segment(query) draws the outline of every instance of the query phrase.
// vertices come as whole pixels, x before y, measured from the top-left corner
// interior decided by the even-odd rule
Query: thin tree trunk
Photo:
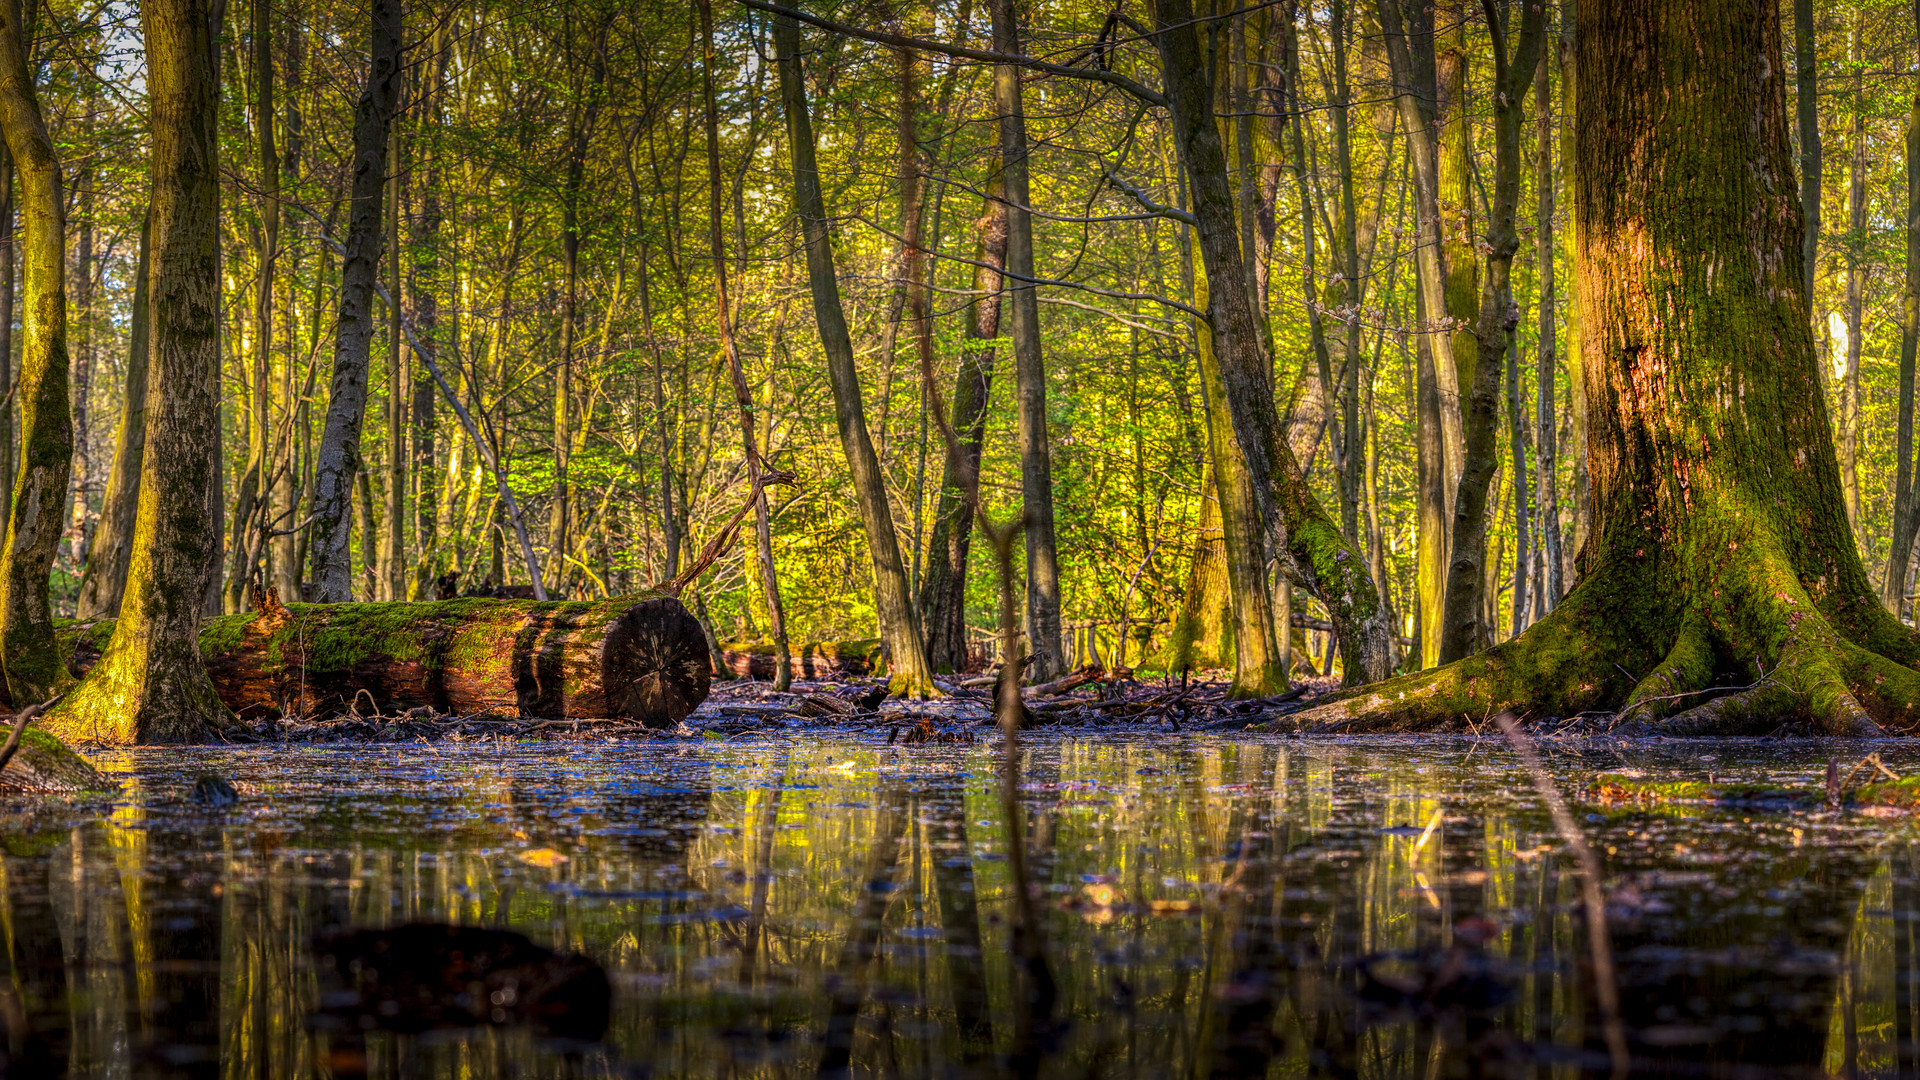
[[[717,60],[713,37],[711,0],[699,0],[699,12],[703,42],[703,82],[708,175],[710,245],[716,285],[716,317],[721,347],[729,367],[736,404],[740,416],[743,454],[754,498],[754,557],[774,651],[774,689],[784,692],[791,684],[791,666],[783,605],[773,558],[769,514],[769,499],[761,483],[767,467],[756,441],[753,402],[733,332],[729,297],[720,164],[718,115],[713,68]]]
[[[149,291],[151,216],[142,225],[129,324],[130,347],[114,457],[78,600],[77,613],[80,620],[115,616],[120,608],[133,549],[141,473],[145,447],[149,359],[150,314]]]
[[[999,63],[993,71],[994,99],[998,113],[1003,182],[1008,208],[1006,269],[1010,282],[1007,299],[1014,366],[1017,436],[1021,454],[1021,482],[1026,531],[1026,626],[1033,663],[1030,675],[1041,682],[1065,674],[1066,660],[1061,641],[1061,585],[1054,523],[1053,488],[1046,406],[1046,378],[1041,346],[1030,212],[1028,145],[1018,67]],[[1019,55],[1021,50],[1013,0],[991,0],[993,49],[1005,55]]]
[[[411,164],[403,158],[404,136],[391,132],[388,141],[389,177],[386,195],[386,275],[388,279],[385,419],[386,423],[386,459],[381,511],[381,542],[378,549],[375,591],[377,598],[390,601],[404,598],[405,532],[404,521],[407,481],[407,409],[411,396],[408,367],[403,351],[403,316],[405,300],[400,239],[400,209],[403,173]]]
[[[1564,595],[1576,582],[1576,561],[1582,558],[1592,517],[1589,481],[1586,368],[1581,345],[1583,309],[1579,274],[1566,277],[1565,336],[1564,357],[1569,371],[1571,428],[1571,544],[1563,550],[1562,575]],[[1562,166],[1561,186],[1571,206],[1578,207],[1580,180],[1576,142],[1578,107],[1576,0],[1562,0],[1559,45],[1563,121],[1560,142]],[[1581,249],[1583,229],[1577,213],[1569,213],[1565,224],[1566,250],[1577,254]]]
[[[0,388],[14,389],[14,327],[19,238],[15,208],[15,169],[11,153],[0,138]],[[11,399],[0,407],[0,506],[11,506],[16,466],[14,447],[14,405]]]
[[[1863,15],[1856,11],[1851,42],[1852,63],[1854,67],[1849,170],[1849,228],[1847,248],[1847,344],[1839,396],[1839,459],[1844,503],[1857,537],[1862,526],[1858,469],[1858,449],[1861,401],[1860,362],[1866,270],[1862,252],[1866,225],[1866,127],[1860,68],[1863,63],[1861,36]]]
[[[1535,424],[1537,485],[1536,505],[1539,516],[1542,575],[1538,607],[1542,614],[1550,613],[1563,594],[1561,539],[1557,486],[1557,460],[1558,416],[1556,404],[1557,357],[1555,350],[1556,323],[1553,149],[1553,109],[1547,56],[1543,53],[1535,83],[1535,101],[1540,116],[1537,148],[1536,265],[1539,295],[1538,351]]]
[[[1456,499],[1440,655],[1443,664],[1466,657],[1492,643],[1488,598],[1482,595],[1487,583],[1488,490],[1497,466],[1497,441],[1501,368],[1508,360],[1520,314],[1513,300],[1509,271],[1520,241],[1515,223],[1522,169],[1520,143],[1527,91],[1531,88],[1545,35],[1544,8],[1523,1],[1517,38],[1510,33],[1506,5],[1489,6],[1495,65],[1494,79],[1495,173],[1488,224],[1484,296],[1479,300],[1472,392],[1468,410],[1465,454]],[[1524,476],[1515,474],[1515,489],[1524,489]]]
[[[1345,353],[1339,384],[1341,439],[1341,517],[1343,533],[1350,544],[1358,546],[1361,487],[1360,374],[1362,351],[1360,308],[1365,302],[1365,282],[1360,259],[1360,230],[1355,197],[1350,127],[1352,89],[1348,75],[1349,40],[1353,35],[1349,0],[1333,0],[1331,7],[1332,25],[1330,29],[1334,67],[1334,87],[1338,97],[1331,112],[1340,196],[1343,306],[1350,309],[1344,319]]]
[[[93,480],[90,417],[91,392],[94,357],[94,313],[95,212],[99,176],[87,156],[82,158],[83,163],[73,183],[74,218],[70,232],[74,238],[69,318],[72,335],[70,400],[73,411],[73,456],[67,536],[69,562],[79,567],[87,553],[87,486]],[[93,144],[98,97],[90,93],[83,103],[78,144],[84,147]]]
[[[1818,47],[1812,0],[1794,0],[1797,123],[1799,143],[1800,201],[1803,218],[1802,250],[1805,299],[1811,305],[1817,273],[1819,239],[1821,226],[1820,197],[1823,169],[1818,107]]]
[[[360,438],[364,421],[373,324],[372,309],[382,244],[381,232],[387,141],[398,90],[401,23],[399,0],[371,0],[370,62],[367,85],[356,108],[350,218],[343,259],[335,356],[325,424],[317,454],[313,487],[313,533],[310,554],[314,599],[319,602],[346,602],[352,598],[350,543],[354,476],[361,469]]]
[[[803,234],[816,322],[826,356],[838,430],[850,466],[873,565],[876,609],[881,637],[890,667],[890,688],[894,694],[925,698],[935,691],[893,525],[881,470],[867,427],[850,335],[839,297],[801,65],[797,22],[788,15],[775,19],[782,92],[787,116],[797,212]]]
[[[968,662],[965,595],[973,515],[965,478],[977,475],[983,447],[1002,306],[1004,263],[1007,239],[1007,215],[998,168],[993,168],[981,215],[976,224],[977,240],[965,330],[967,345],[963,348],[951,406],[950,426],[958,442],[961,458],[945,454],[920,603],[925,622],[929,659],[937,671],[964,671]]]
[[[0,554],[0,674],[9,700],[16,709],[48,699],[66,675],[53,638],[48,577],[62,535],[73,444],[68,388],[64,201],[59,161],[40,109],[28,63],[20,8],[16,1],[0,5],[0,124],[20,176],[26,297],[22,315],[23,349],[17,397],[21,413],[21,460],[13,492],[5,549]]]
[[[1883,581],[1882,599],[1897,618],[1905,616],[1906,594],[1917,522],[1914,494],[1914,434],[1916,343],[1920,343],[1920,94],[1916,94],[1910,106],[1906,134],[1906,253],[1898,395],[1898,423],[1896,437],[1896,475],[1891,543]]]
[[[218,130],[219,96],[207,0],[147,0],[142,9],[152,130],[152,386],[132,563],[119,619],[106,651],[84,681],[43,721],[49,729],[93,738],[144,743],[196,741],[232,719],[211,685],[200,653],[201,601],[215,564],[209,558],[220,517],[205,512],[203,500],[219,449],[220,298]]]
[[[1392,668],[1391,616],[1380,600],[1362,552],[1346,541],[1308,487],[1286,441],[1275,410],[1270,366],[1260,347],[1258,324],[1247,295],[1235,203],[1214,107],[1215,95],[1191,4],[1184,0],[1158,0],[1153,11],[1169,114],[1184,173],[1190,182],[1197,245],[1208,279],[1221,285],[1208,290],[1209,344],[1218,362],[1210,365],[1203,350],[1201,366],[1209,381],[1209,399],[1225,412],[1214,433],[1216,470],[1226,461],[1245,467],[1249,535],[1237,553],[1229,543],[1230,561],[1255,578],[1251,593],[1266,603],[1266,556],[1277,556],[1289,576],[1316,595],[1328,609],[1341,643],[1346,680],[1357,683],[1386,677]],[[1252,625],[1271,637],[1271,618],[1263,611]],[[1237,490],[1223,478],[1217,486],[1224,493]]]
[[[1415,12],[1402,10],[1405,0],[1380,0],[1379,9],[1402,124],[1406,131],[1415,191],[1417,314],[1421,331],[1418,343],[1417,444],[1420,451],[1416,567],[1422,667],[1436,667],[1440,653],[1453,500],[1464,453],[1454,340],[1447,323],[1447,275],[1440,256],[1443,239],[1439,201],[1439,170],[1433,133],[1434,119],[1427,103],[1434,93],[1426,60],[1430,55],[1431,28],[1407,24]]]
[[[428,590],[444,564],[440,524],[443,502],[435,494],[437,418],[434,380],[416,373],[412,379],[412,397],[408,412],[411,430],[411,462],[409,471],[414,487],[414,532],[419,551],[405,596],[411,600],[433,599]],[[411,224],[411,259],[406,294],[411,307],[411,322],[421,343],[436,355],[442,348],[437,289],[443,287],[440,277],[440,230],[443,219],[440,189],[443,174],[438,156],[431,147],[416,151],[415,178],[419,209]],[[441,124],[447,70],[452,53],[444,26],[430,38],[429,77],[420,107],[423,125]],[[458,326],[448,340],[458,343]]]

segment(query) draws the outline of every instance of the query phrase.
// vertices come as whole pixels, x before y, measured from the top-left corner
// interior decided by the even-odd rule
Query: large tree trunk
[[[18,708],[47,699],[64,679],[64,669],[54,644],[48,579],[61,537],[73,447],[73,430],[69,411],[64,207],[60,165],[34,90],[18,0],[0,3],[0,126],[18,170],[23,211],[26,296],[21,319],[24,341],[17,393],[21,417],[21,459],[13,489],[4,551],[0,553],[0,666],[8,699]]]
[[[1909,729],[1920,717],[1920,636],[1897,622],[1877,601],[1847,526],[1831,432],[1803,293],[1801,216],[1791,183],[1777,6],[1765,0],[1666,0],[1638,5],[1582,5],[1579,12],[1578,220],[1594,509],[1583,576],[1558,610],[1515,640],[1436,672],[1407,676],[1297,715],[1308,727],[1425,726],[1474,722],[1501,708],[1539,716],[1624,707],[1627,719],[1675,734],[1773,732],[1786,722],[1831,735]]]
[[[959,455],[945,454],[920,603],[930,661],[937,671],[959,672],[967,668],[966,583],[974,509],[967,493],[968,478],[977,476],[983,446],[1002,305],[1002,275],[1007,245],[1007,215],[999,174],[995,169],[977,226],[977,242],[965,331],[967,344],[963,349],[951,405],[950,426],[959,445]]]
[[[349,224],[343,259],[335,355],[325,424],[318,449],[313,482],[313,530],[310,551],[310,577],[317,602],[343,602],[352,598],[351,536],[354,478],[362,466],[360,443],[365,414],[373,323],[372,307],[382,244],[382,201],[385,188],[386,146],[398,92],[401,21],[399,0],[371,0],[370,60],[367,85],[356,107]]]
[[[215,691],[242,718],[322,715],[359,709],[389,713],[424,707],[462,715],[492,710],[525,716],[633,719],[652,727],[671,728],[707,697],[712,672],[704,632],[678,600],[654,593],[603,601],[563,602],[469,599],[421,603],[264,604],[262,609],[210,620],[198,638]],[[76,668],[87,670],[101,641],[116,631],[108,622],[63,629]]]
[[[932,678],[895,532],[880,465],[868,431],[851,340],[839,296],[798,47],[798,24],[790,16],[780,16],[774,21],[793,168],[796,208],[802,229],[815,317],[826,359],[839,434],[848,459],[872,562],[879,629],[890,667],[890,686],[895,694],[922,697],[933,695]]]
[[[1256,558],[1263,573],[1267,554],[1278,557],[1288,576],[1318,597],[1328,609],[1340,640],[1345,678],[1354,684],[1381,678],[1391,672],[1394,650],[1392,621],[1375,588],[1363,554],[1342,536],[1306,483],[1283,435],[1275,408],[1270,369],[1247,294],[1235,204],[1213,104],[1215,95],[1191,4],[1184,0],[1157,0],[1154,13],[1172,126],[1184,173],[1190,180],[1198,246],[1208,280],[1219,285],[1208,290],[1212,348],[1218,360],[1209,393],[1224,406],[1231,420],[1215,441],[1232,437],[1225,454],[1215,453],[1216,469],[1224,456],[1245,468],[1256,543],[1230,558],[1230,564]],[[1256,595],[1265,596],[1264,578]]]
[[[13,387],[13,351],[17,269],[20,238],[17,228],[15,190],[15,169],[11,154],[0,137],[0,385]],[[0,408],[0,506],[10,506],[15,474],[13,403],[9,402]]]
[[[212,559],[220,516],[207,512],[202,494],[211,486],[219,443],[220,291],[218,125],[219,90],[207,0],[149,0],[142,8],[152,126],[151,391],[130,572],[117,626],[98,666],[44,720],[50,729],[92,739],[146,743],[197,741],[232,718],[210,685],[199,648],[204,594],[218,565]]]
[[[1007,275],[1010,279],[1007,299],[1014,364],[1017,432],[1021,455],[1022,502],[1026,524],[1026,626],[1035,679],[1055,679],[1068,671],[1061,640],[1061,584],[1054,524],[1053,487],[1046,409],[1046,386],[1040,334],[1029,193],[1029,151],[1018,67],[999,63],[993,71],[994,98],[999,117],[999,147],[1007,206]],[[994,51],[1007,55],[1021,54],[1013,0],[991,0]]]
[[[119,612],[133,549],[141,473],[145,445],[149,363],[150,309],[149,297],[151,216],[142,222],[129,325],[130,347],[114,456],[79,595],[77,612],[80,619],[107,617]]]

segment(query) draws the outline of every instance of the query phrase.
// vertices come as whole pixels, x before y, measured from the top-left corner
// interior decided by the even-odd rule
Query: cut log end
[[[668,728],[678,725],[708,696],[711,682],[711,661],[701,626],[676,599],[656,598],[637,603],[611,630],[603,652],[606,666],[604,681],[612,707],[649,727]]]

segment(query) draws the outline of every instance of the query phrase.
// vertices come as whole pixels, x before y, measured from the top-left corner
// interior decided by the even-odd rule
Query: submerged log
[[[870,676],[879,669],[879,639],[856,639],[792,645],[790,653],[790,670],[793,677],[801,679],[826,679]],[[775,668],[773,645],[765,643],[724,643],[721,652],[733,678],[772,679]]]
[[[417,603],[282,604],[268,596],[254,612],[212,619],[201,633],[201,648],[217,693],[242,719],[325,715],[346,711],[391,714],[422,707],[462,715],[491,710],[546,717],[630,718],[652,727],[671,727],[686,717],[708,694],[711,674],[703,630],[676,598],[649,594],[594,602],[540,602],[491,599],[463,599]],[[113,634],[112,619],[62,628],[74,676],[81,676],[101,654]]]

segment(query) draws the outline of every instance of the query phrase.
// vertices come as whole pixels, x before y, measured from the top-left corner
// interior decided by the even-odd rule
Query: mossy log
[[[790,668],[792,676],[799,679],[826,679],[869,676],[879,671],[879,639],[844,640],[790,645]],[[773,646],[768,643],[736,643],[722,644],[722,653],[731,674],[736,678],[772,679],[775,668]]]
[[[86,760],[48,733],[30,728],[24,732],[17,752],[0,771],[0,796],[32,794],[59,794],[95,791],[111,791],[116,787]]]
[[[676,598],[648,594],[593,602],[544,602],[473,598],[419,603],[269,604],[263,610],[213,619],[205,625],[200,643],[214,687],[224,702],[243,719],[326,715],[350,710],[390,714],[422,707],[462,715],[493,709],[528,716],[634,719],[651,727],[670,727],[685,718],[708,695],[711,673],[703,630]],[[59,631],[74,676],[80,677],[100,655],[113,631],[113,620],[65,626]]]

